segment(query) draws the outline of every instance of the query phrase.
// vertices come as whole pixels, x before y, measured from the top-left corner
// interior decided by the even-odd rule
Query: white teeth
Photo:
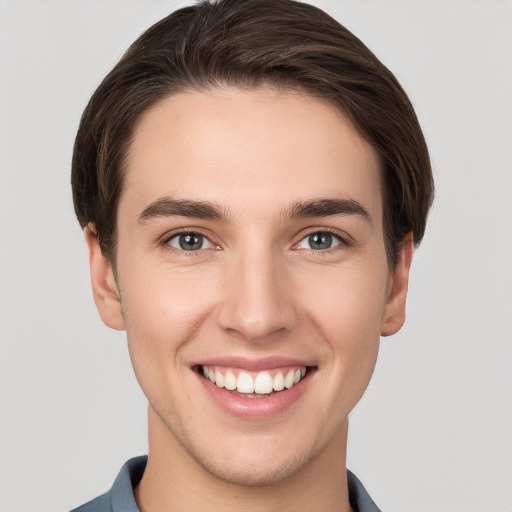
[[[231,372],[227,372],[224,378],[224,385],[226,389],[231,390],[235,390],[237,386],[237,379],[233,373]]]
[[[242,371],[238,376],[237,383],[236,387],[238,392],[243,393],[254,393],[254,381],[252,377],[248,374]]]
[[[295,373],[294,370],[290,370],[287,374],[284,380],[284,386],[288,389],[292,387],[294,382],[294,377]]]
[[[218,368],[203,365],[201,369],[203,376],[216,384],[217,387],[224,388],[231,391],[236,390],[240,393],[266,395],[276,391],[281,391],[285,389],[289,389],[299,382],[307,374],[306,367],[302,367],[288,370],[285,377],[282,371],[278,371],[273,378],[268,370],[257,373],[255,378],[247,372],[242,371],[237,375],[231,371],[226,371],[225,375]]]
[[[217,386],[221,388],[224,387],[224,376],[218,371],[216,371],[215,374],[215,382]]]
[[[254,384],[254,388],[256,393],[261,394],[267,394],[273,392],[273,380],[271,376],[266,372],[262,372],[257,375]]]
[[[273,387],[275,391],[280,391],[284,389],[284,378],[281,372],[278,372],[274,378],[274,383]]]

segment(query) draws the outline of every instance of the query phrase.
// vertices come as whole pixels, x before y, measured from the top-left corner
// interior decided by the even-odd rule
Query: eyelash
[[[159,245],[171,251],[193,255],[209,249],[217,250],[221,247],[212,241],[210,236],[198,229],[191,228],[185,229],[168,234],[161,239]],[[352,240],[346,235],[341,235],[339,231],[331,228],[326,228],[318,229],[318,228],[308,232],[300,238],[300,240],[292,245],[292,249],[301,250],[298,246],[305,240],[310,237],[317,234],[329,234],[339,242],[335,246],[324,249],[314,250],[316,249],[303,249],[309,252],[318,255],[329,253],[338,248],[347,248],[353,245]],[[213,246],[205,249],[200,248],[196,250],[191,250],[179,249],[171,246],[170,241],[183,235],[196,235],[202,237]]]
[[[179,249],[171,246],[170,241],[175,238],[178,238],[185,235],[194,235],[202,237],[210,243],[212,247],[207,249],[212,249],[217,250],[220,246],[212,241],[210,236],[203,232],[199,229],[189,228],[191,229],[182,229],[168,234],[161,239],[159,245],[169,250],[176,252],[184,253],[188,255],[193,255],[198,253],[206,249],[191,250]]]
[[[353,243],[350,238],[346,235],[342,235],[339,231],[331,228],[324,228],[318,229],[318,228],[310,231],[303,236],[301,238],[298,242],[292,245],[292,248],[299,250],[298,245],[302,243],[305,240],[314,235],[319,234],[323,235],[327,234],[331,236],[336,239],[338,243],[332,247],[317,250],[313,249],[303,249],[316,255],[325,255],[330,253],[338,249],[346,248],[351,247]]]

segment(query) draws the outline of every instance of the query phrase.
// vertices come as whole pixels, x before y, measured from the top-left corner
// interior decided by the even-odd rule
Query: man
[[[102,320],[113,329],[126,330],[134,371],[148,400],[149,455],[127,462],[110,492],[81,507],[79,511],[285,510],[378,511],[359,480],[345,469],[348,415],[364,392],[376,362],[380,337],[396,333],[404,322],[408,279],[414,245],[421,242],[433,192],[428,152],[412,106],[395,78],[355,36],[317,8],[290,0],[223,0],[205,2],[177,11],[150,28],[132,46],[98,88],[84,112],[75,145],[72,179],[75,208],[89,248],[93,293]]]

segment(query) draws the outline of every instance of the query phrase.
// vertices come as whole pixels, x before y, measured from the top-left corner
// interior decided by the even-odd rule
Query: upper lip
[[[198,360],[192,364],[192,367],[197,366],[222,366],[246,370],[249,371],[259,371],[277,368],[286,367],[315,366],[315,364],[311,361],[291,357],[279,356],[271,356],[255,359],[244,357],[231,357],[216,357]]]

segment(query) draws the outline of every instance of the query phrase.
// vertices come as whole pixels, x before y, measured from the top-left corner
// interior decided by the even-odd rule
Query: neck
[[[301,510],[320,512],[350,512],[346,470],[346,449],[348,421],[344,427],[323,450],[320,454],[289,478],[269,485],[255,486],[244,486],[222,480],[209,472],[191,457],[154,411],[149,408],[149,450],[147,466],[142,479],[134,491],[136,501],[141,512],[187,512],[191,510],[206,510],[210,512],[229,511],[259,512],[263,510],[270,512],[283,512]]]

